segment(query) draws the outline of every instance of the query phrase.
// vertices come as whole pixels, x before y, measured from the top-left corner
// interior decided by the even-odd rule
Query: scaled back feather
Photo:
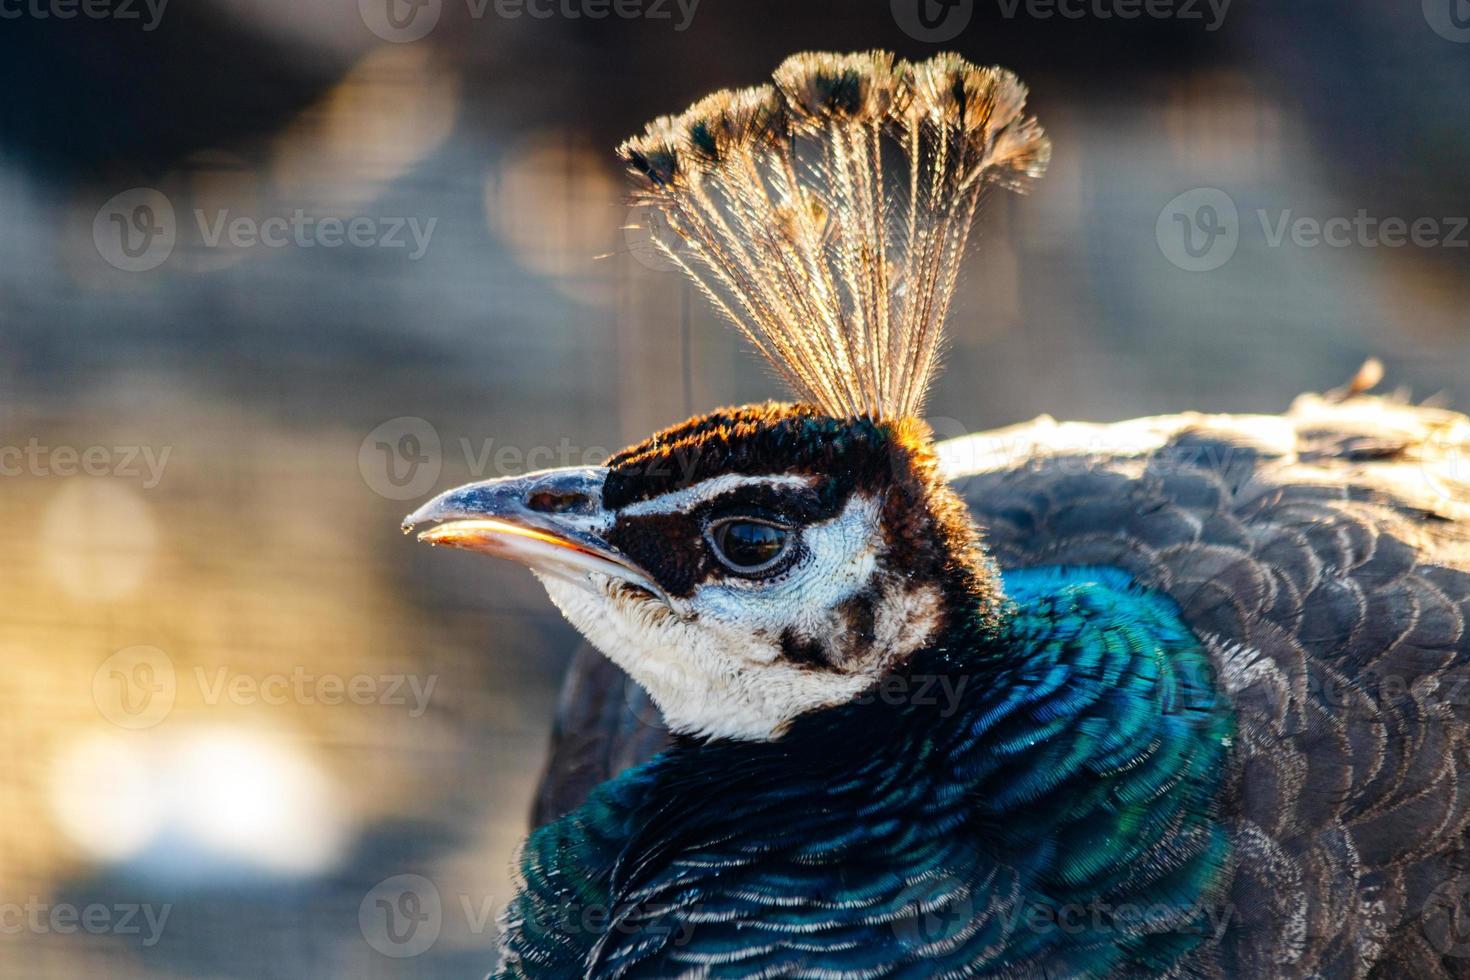
[[[1023,114],[1027,88],[1004,68],[980,68],[951,53],[913,64],[880,50],[853,54],[805,53],[789,57],[773,73],[773,84],[716,92],[676,116],[659,117],[617,150],[638,185],[637,200],[662,214],[665,226],[654,230],[655,246],[687,273],[801,399],[836,417],[919,415],[943,351],[943,328],[973,220],[984,192],[991,184],[1022,191],[1045,170],[1051,147],[1037,122]]]

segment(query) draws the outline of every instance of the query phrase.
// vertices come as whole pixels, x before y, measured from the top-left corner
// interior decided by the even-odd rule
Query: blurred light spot
[[[279,874],[304,875],[328,869],[341,855],[346,835],[342,805],[323,772],[285,741],[255,732],[219,728],[148,734],[91,735],[73,744],[58,759],[51,773],[51,809],[60,829],[87,857],[111,863],[133,859],[161,840],[177,839],[193,852],[225,862]]]
[[[249,31],[327,51],[354,51],[377,41],[365,29],[359,17],[357,0],[314,0],[310,3],[300,3],[293,0],[213,0],[214,5],[226,11]],[[316,56],[315,52],[291,52],[290,57]]]
[[[488,222],[525,267],[552,280],[562,291],[584,302],[605,303],[612,301],[611,264],[596,259],[614,245],[622,245],[626,213],[624,188],[611,171],[607,153],[570,134],[542,133],[525,140],[507,155],[499,172],[487,178],[484,200]]]
[[[245,731],[218,730],[195,733],[172,756],[169,775],[181,828],[204,847],[273,871],[297,874],[317,872],[329,867],[340,854],[344,836],[339,806],[323,773],[286,743]]]
[[[157,834],[162,824],[162,801],[154,772],[139,747],[141,742],[120,735],[98,734],[74,742],[58,759],[51,773],[51,808],[61,830],[90,857],[107,861],[121,861],[144,849]]]
[[[425,44],[382,47],[366,55],[321,100],[304,110],[276,139],[271,169],[280,198],[315,215],[351,216],[353,209],[377,197],[387,185],[438,148],[451,133],[459,105],[459,78]]]
[[[1257,180],[1276,175],[1281,169],[1283,157],[1282,133],[1283,124],[1280,106],[1260,91],[1248,77],[1228,72],[1195,75],[1171,87],[1163,121],[1168,145],[1179,167],[1210,176],[1210,180]]]
[[[142,583],[156,550],[157,536],[153,517],[137,491],[126,485],[105,479],[75,478],[60,481],[59,489],[44,512],[40,526],[41,560],[49,575],[69,595],[83,601],[112,601],[129,595]]]

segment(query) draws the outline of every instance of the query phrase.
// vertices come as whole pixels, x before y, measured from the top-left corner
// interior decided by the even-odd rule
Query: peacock
[[[1372,394],[1374,368],[1336,392],[1301,397],[1285,415],[1159,417],[1106,425],[1039,421],[938,444],[920,417],[943,352],[943,326],[979,203],[992,186],[1024,191],[1045,170],[1050,148],[1015,75],[945,54],[916,63],[875,52],[795,54],[762,86],[714,93],[619,147],[641,204],[659,215],[655,242],[792,390],[796,400],[720,409],[670,427],[594,466],[552,470],[461,486],[431,500],[404,521],[423,541],[511,558],[531,568],[563,614],[597,649],[574,658],[559,707],[553,752],[501,934],[501,978],[1470,977],[1470,934],[1464,929],[1470,753],[1470,418]]]

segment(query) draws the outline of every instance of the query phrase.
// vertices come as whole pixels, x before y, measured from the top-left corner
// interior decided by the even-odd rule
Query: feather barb
[[[664,219],[654,244],[695,282],[719,312],[732,322],[801,399],[834,416],[918,416],[942,354],[944,324],[979,201],[990,184],[1021,191],[1046,170],[1050,145],[1037,121],[1023,114],[1027,89],[1012,73],[999,68],[981,68],[949,53],[915,64],[873,50],[855,54],[805,53],[791,56],[774,71],[772,84],[713,93],[679,115],[659,117],[617,150],[636,183],[639,202],[660,211]]]

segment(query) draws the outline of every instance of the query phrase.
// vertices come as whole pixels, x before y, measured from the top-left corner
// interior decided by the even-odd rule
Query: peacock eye
[[[771,567],[786,551],[790,535],[789,529],[772,523],[737,517],[710,526],[709,537],[717,557],[732,570],[743,573],[759,572]]]

